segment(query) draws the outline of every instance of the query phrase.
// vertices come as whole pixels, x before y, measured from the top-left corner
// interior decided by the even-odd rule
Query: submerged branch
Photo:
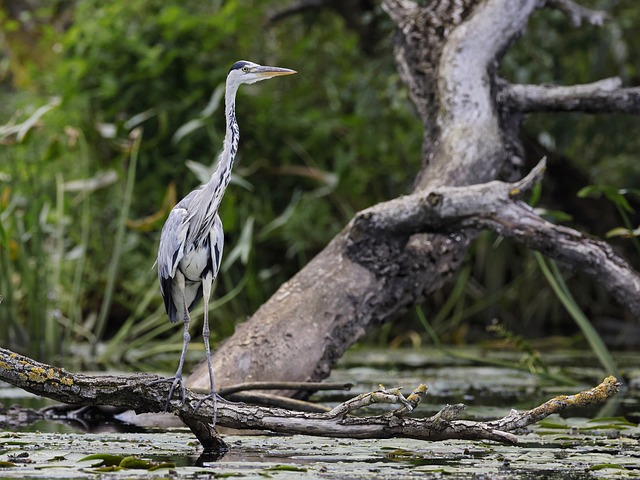
[[[218,390],[219,395],[226,396],[240,392],[252,390],[284,390],[307,391],[332,390],[349,390],[353,387],[353,383],[337,382],[288,382],[280,381],[274,382],[257,381],[253,382],[247,382],[228,386]]]
[[[360,395],[325,413],[308,413],[283,409],[218,401],[217,425],[239,429],[261,429],[280,433],[355,438],[382,438],[403,437],[430,441],[450,439],[489,439],[499,442],[516,443],[518,438],[509,431],[535,422],[562,409],[577,405],[601,403],[617,393],[619,385],[614,377],[608,377],[599,387],[573,396],[559,396],[524,414],[513,411],[505,418],[491,422],[480,422],[459,420],[464,410],[464,405],[447,406],[432,417],[421,419],[407,418],[426,394],[427,388],[422,384],[406,397],[397,389],[386,389],[382,387],[377,391]],[[0,379],[35,394],[73,405],[107,405],[131,409],[139,413],[163,412],[169,387],[166,383],[152,383],[159,377],[148,374],[118,375],[96,375],[72,374],[62,369],[37,362],[0,347]],[[177,415],[192,431],[207,451],[227,450],[226,444],[212,426],[213,402],[207,399],[197,411],[195,407],[204,396],[188,390],[185,402],[182,407],[177,399],[169,403],[169,411]],[[355,417],[349,414],[373,403],[400,404],[396,410],[377,416]]]
[[[217,392],[221,397],[234,402],[241,402],[259,405],[273,406],[288,409],[299,411],[314,412],[325,412],[331,410],[324,406],[286,396],[261,392],[255,392],[255,390],[271,390],[303,392],[326,390],[349,390],[353,387],[353,383],[329,382],[291,382],[279,381],[273,382],[258,381],[254,382],[245,382],[220,388]],[[209,390],[193,389],[200,393],[204,393]]]

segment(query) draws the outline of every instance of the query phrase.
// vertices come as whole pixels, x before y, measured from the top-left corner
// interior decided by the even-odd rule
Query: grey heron
[[[182,404],[185,400],[186,392],[182,372],[190,337],[189,331],[190,317],[189,312],[202,297],[204,304],[204,318],[202,334],[205,348],[210,384],[209,398],[214,399],[214,413],[216,410],[217,402],[209,341],[209,302],[212,284],[218,273],[221,262],[224,238],[222,222],[218,214],[218,209],[229,181],[239,142],[239,130],[235,114],[235,97],[240,84],[249,84],[279,76],[298,73],[290,69],[260,65],[247,61],[238,61],[231,68],[226,79],[225,100],[226,128],[222,151],[216,168],[209,181],[184,197],[171,211],[162,229],[157,259],[158,277],[166,311],[171,322],[184,321],[183,345],[178,367],[174,376],[158,382],[172,382],[165,409],[167,410],[176,387],[181,386]],[[200,406],[202,399],[195,408]]]

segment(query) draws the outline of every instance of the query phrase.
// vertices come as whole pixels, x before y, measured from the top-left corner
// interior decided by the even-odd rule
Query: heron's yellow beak
[[[276,67],[268,66],[258,66],[253,73],[257,76],[261,78],[269,78],[277,76],[281,76],[295,74],[297,73],[297,71],[285,68]]]

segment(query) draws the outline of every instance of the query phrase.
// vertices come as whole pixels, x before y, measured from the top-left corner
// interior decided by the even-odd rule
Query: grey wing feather
[[[224,242],[224,237],[223,226],[220,218],[217,214],[212,228],[210,232],[211,255],[213,268],[213,278],[216,278],[220,268],[221,264]]]
[[[178,204],[170,213],[166,221],[162,230],[157,260],[158,270],[158,276],[165,305],[168,314],[171,319],[175,318],[175,307],[171,298],[171,283],[176,274],[177,267],[185,253],[187,232],[189,228],[188,219],[188,212]]]

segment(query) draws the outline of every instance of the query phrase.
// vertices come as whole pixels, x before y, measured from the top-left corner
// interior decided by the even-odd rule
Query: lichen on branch
[[[399,388],[387,389],[381,386],[378,390],[357,396],[324,413],[312,413],[223,401],[218,401],[217,424],[224,427],[266,430],[280,433],[350,438],[411,438],[428,441],[449,439],[486,440],[516,444],[517,438],[510,430],[534,423],[551,414],[570,407],[601,403],[618,392],[619,384],[615,378],[608,376],[601,385],[576,395],[556,397],[530,411],[519,414],[513,410],[507,417],[491,422],[477,422],[460,419],[464,411],[464,405],[445,406],[439,413],[427,418],[413,418],[409,417],[427,393],[427,387],[421,384],[406,398]],[[153,383],[158,377],[154,375],[97,375],[73,374],[0,348],[0,379],[38,395],[76,405],[107,405],[128,408],[137,412],[164,412],[168,386],[163,383]],[[169,411],[177,415],[192,431],[207,452],[224,450],[228,447],[212,425],[214,403],[208,398],[197,408],[204,395],[187,390],[186,402],[182,405],[177,398],[169,403]],[[399,404],[398,408],[382,415],[353,417],[352,413],[372,403]],[[30,378],[28,372],[38,372],[36,380]],[[42,372],[55,372],[44,376]]]

